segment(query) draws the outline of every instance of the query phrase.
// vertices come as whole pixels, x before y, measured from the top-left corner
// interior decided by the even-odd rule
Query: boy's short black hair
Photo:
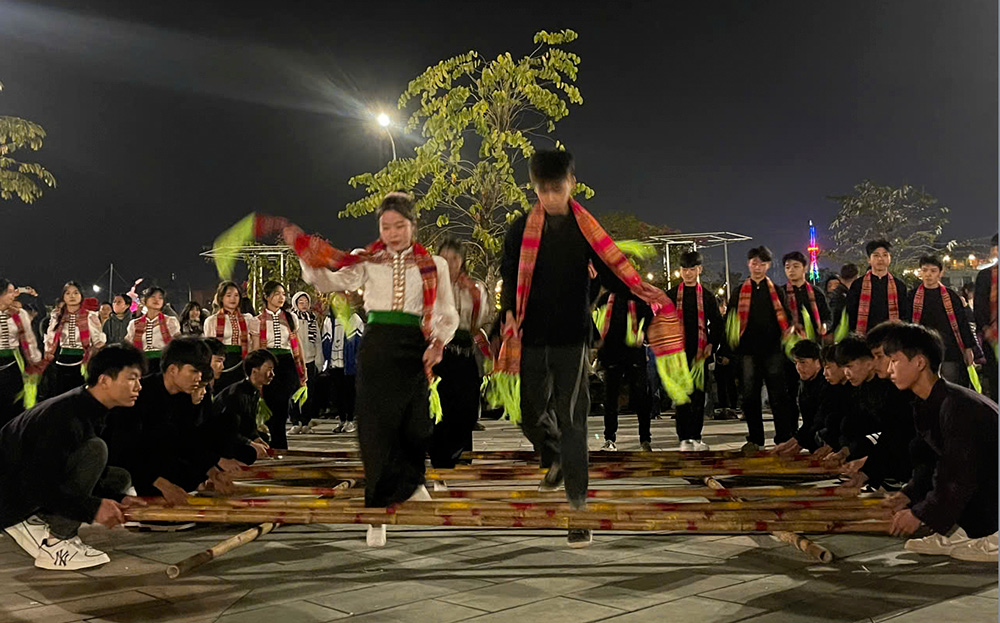
[[[867,344],[865,338],[860,335],[855,333],[847,336],[837,344],[836,348],[835,359],[838,365],[845,366],[853,361],[861,359],[874,359],[871,350]]]
[[[759,259],[763,262],[771,262],[773,259],[773,254],[769,248],[761,244],[760,246],[751,248],[747,253],[747,257],[748,261],[755,258]]]
[[[95,387],[101,375],[107,375],[114,380],[124,369],[134,367],[139,369],[140,375],[144,375],[146,371],[146,365],[145,358],[142,352],[131,344],[118,343],[109,345],[101,349],[90,358],[87,367],[87,387]]]
[[[935,266],[939,268],[939,270],[944,270],[944,266],[940,259],[933,255],[925,255],[920,257],[918,265],[922,267],[926,265],[930,265]]]
[[[897,352],[901,352],[911,359],[918,355],[922,355],[927,358],[931,370],[936,373],[941,364],[944,354],[944,344],[938,332],[921,325],[909,323],[901,323],[891,333],[884,344],[884,349],[887,355],[891,355]]]
[[[170,341],[162,352],[160,363],[161,372],[166,372],[171,365],[176,365],[179,369],[188,364],[200,370],[210,369],[211,350],[202,338],[192,337],[179,337]]]
[[[242,365],[245,375],[249,378],[252,370],[260,368],[265,362],[270,362],[277,367],[277,359],[271,352],[265,349],[258,349],[248,353]]]
[[[102,306],[106,305],[111,306],[111,302],[106,300],[104,300],[100,302],[100,306]]]
[[[694,268],[703,264],[703,258],[701,253],[696,251],[687,251],[689,252],[682,253],[680,257],[680,265],[684,268]]]
[[[557,181],[562,180],[575,173],[575,165],[573,156],[570,152],[562,150],[538,150],[530,157],[529,170],[530,179],[534,183]]]
[[[991,239],[990,243],[992,247],[997,247],[998,245],[998,233],[995,233],[991,238]]]
[[[112,301],[116,298],[122,298],[122,299],[125,303],[130,304],[131,302],[131,298],[128,293],[118,293],[113,296]]]
[[[205,343],[208,347],[211,353],[211,356],[226,356],[226,349],[224,344],[216,338],[212,337],[202,338]]]
[[[859,277],[859,270],[856,264],[850,263],[852,264],[846,264],[841,267],[839,274],[841,278],[846,279],[853,279]]]
[[[836,345],[832,344],[822,346],[821,356],[824,364],[831,363],[835,365],[839,365],[836,360]]]
[[[878,248],[883,248],[887,251],[891,251],[892,245],[888,240],[884,239],[877,239],[871,241],[867,243],[865,248],[866,252],[866,256],[871,256]]]
[[[811,359],[823,361],[820,345],[810,340],[801,340],[795,344],[791,350],[791,354],[794,359]]]
[[[804,267],[808,265],[808,261],[803,253],[799,251],[794,251],[787,253],[783,256],[782,261],[783,265],[789,261],[795,261],[801,263]]]
[[[869,349],[873,350],[883,346],[889,335],[903,323],[897,320],[888,320],[880,323],[868,331],[865,337],[865,341]]]
[[[829,287],[830,282],[836,280],[839,284],[843,285],[841,279],[839,275],[830,275],[825,279],[824,284],[824,291]]]

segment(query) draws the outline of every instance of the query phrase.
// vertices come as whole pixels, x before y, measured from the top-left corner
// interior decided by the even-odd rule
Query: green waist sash
[[[368,323],[373,324],[386,324],[406,326],[420,327],[422,322],[421,317],[417,315],[398,311],[371,311],[368,315]]]
[[[275,355],[289,355],[293,352],[289,349],[277,348],[267,348],[268,351]]]

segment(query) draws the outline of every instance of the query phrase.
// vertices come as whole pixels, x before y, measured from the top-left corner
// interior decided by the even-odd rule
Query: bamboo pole
[[[780,531],[772,533],[778,540],[791,545],[808,556],[823,563],[829,563],[833,561],[834,557],[833,553],[826,548],[805,537],[790,531]],[[709,476],[704,479],[707,486],[713,489],[720,490],[725,490],[725,487],[717,480],[713,477]],[[741,501],[740,497],[730,497],[735,501]]]
[[[174,579],[232,550],[269,533],[276,527],[276,523],[267,522],[222,541],[214,546],[167,567],[166,574],[170,579]]]

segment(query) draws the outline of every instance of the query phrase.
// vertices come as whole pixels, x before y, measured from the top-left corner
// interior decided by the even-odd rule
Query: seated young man
[[[117,344],[104,348],[89,360],[86,385],[43,402],[17,416],[0,430],[0,523],[11,537],[35,559],[35,566],[43,569],[74,570],[87,568],[110,562],[108,555],[84,544],[77,535],[81,523],[98,523],[110,528],[124,522],[123,509],[140,501],[124,495],[130,486],[129,475],[124,470],[107,466],[108,448],[98,434],[102,430],[109,408],[132,407],[138,397],[145,359],[134,346]]]
[[[944,357],[944,347],[940,336],[922,326],[908,324],[892,330],[883,346],[890,359],[891,379],[900,390],[912,392],[917,398],[913,404],[913,418],[922,446],[913,453],[915,464],[912,480],[902,490],[885,501],[895,511],[891,531],[893,535],[911,535],[925,524],[935,532],[933,536],[907,541],[906,550],[924,554],[948,555],[961,560],[997,563],[998,559],[998,434],[998,406],[986,397],[940,378],[937,373]]]
[[[261,428],[266,431],[264,424],[270,416],[261,408],[266,409],[262,400],[262,389],[274,379],[274,368],[277,362],[273,354],[264,348],[249,352],[242,364],[246,375],[243,381],[229,386],[218,395],[214,402],[214,434],[223,457],[237,460],[248,465],[256,460],[267,456],[268,446],[262,436]]]
[[[831,398],[830,385],[824,375],[824,364],[820,347],[815,341],[803,340],[795,345],[791,352],[799,379],[797,399],[800,414],[802,418],[802,424],[795,436],[772,449],[770,453],[793,457],[804,449],[813,451],[822,445],[817,439],[817,432],[822,429],[826,418],[826,411],[835,406]]]
[[[844,409],[837,441],[831,454],[827,455],[826,459],[835,462],[854,461],[868,456],[878,439],[881,429],[880,414],[875,404],[874,396],[878,394],[876,387],[876,375],[874,358],[863,337],[853,334],[844,338],[836,347],[835,355],[837,362],[844,370],[844,374],[852,389],[851,399]]]
[[[187,500],[187,493],[210,481],[214,488],[228,490],[228,481],[217,465],[219,456],[207,452],[199,431],[201,408],[192,401],[192,394],[198,391],[203,373],[210,367],[211,353],[207,345],[199,338],[175,338],[163,351],[160,361],[161,372],[144,377],[143,386],[135,406],[135,417],[130,420],[125,412],[111,412],[103,437],[109,446],[110,463],[127,468],[139,494],[145,496],[162,495],[169,504],[184,504]]]

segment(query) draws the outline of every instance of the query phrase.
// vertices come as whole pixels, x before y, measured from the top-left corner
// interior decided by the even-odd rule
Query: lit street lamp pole
[[[395,146],[393,137],[389,128],[391,121],[388,115],[384,113],[380,113],[377,117],[378,124],[384,129],[390,140],[392,151],[392,161],[397,159]]]

